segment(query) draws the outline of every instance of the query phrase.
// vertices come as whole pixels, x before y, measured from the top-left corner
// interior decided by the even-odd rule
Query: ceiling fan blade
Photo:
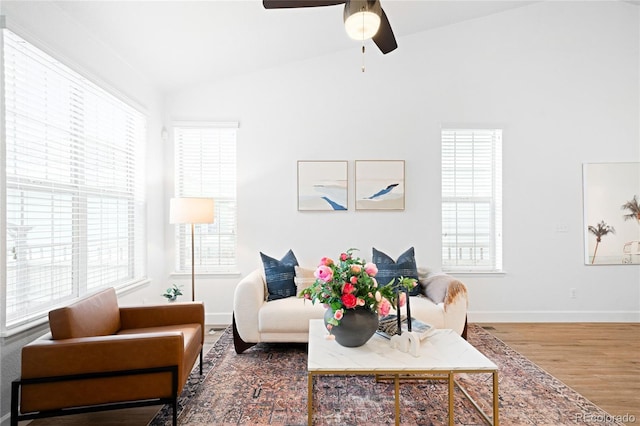
[[[295,8],[329,6],[341,4],[345,4],[346,0],[263,0],[263,5],[265,9]]]
[[[391,27],[388,19],[386,14],[383,9],[381,19],[379,30],[374,37],[373,35],[373,40],[384,55],[396,49],[397,47],[397,43],[393,31]]]

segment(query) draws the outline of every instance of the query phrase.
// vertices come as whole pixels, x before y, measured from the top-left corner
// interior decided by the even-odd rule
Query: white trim
[[[496,322],[512,322],[549,323],[556,322],[560,323],[583,322],[625,322],[636,323],[640,322],[640,311],[468,311],[468,318],[469,322],[477,323]]]
[[[189,121],[172,121],[171,124],[172,127],[195,128],[239,128],[239,121],[203,121],[191,120]]]
[[[205,313],[205,325],[207,326],[211,325],[212,326],[221,326],[230,325],[232,322],[232,312],[226,313]],[[209,332],[206,329],[205,332]]]

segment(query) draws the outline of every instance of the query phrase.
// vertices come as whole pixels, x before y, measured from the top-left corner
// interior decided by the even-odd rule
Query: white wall
[[[103,87],[110,87],[124,97],[135,103],[147,113],[149,134],[147,150],[147,156],[151,166],[147,169],[148,217],[148,259],[164,259],[164,234],[157,231],[163,228],[165,221],[162,214],[155,214],[164,210],[164,194],[156,189],[164,187],[164,176],[162,168],[154,165],[162,164],[164,155],[160,138],[163,104],[159,94],[142,75],[122,61],[118,55],[93,38],[87,29],[77,24],[53,4],[46,2],[3,2],[0,14],[5,15],[7,27],[88,77]],[[0,339],[0,356],[2,360],[0,372],[0,422],[8,424],[10,397],[10,382],[20,376],[20,352],[23,345],[49,331],[44,325],[9,338]],[[148,275],[152,283],[133,294],[122,298],[123,303],[133,300],[150,299],[154,295],[162,293],[154,287],[165,281],[163,271],[153,263],[148,266]]]
[[[366,56],[366,73],[360,72],[361,54],[357,44],[350,50],[186,90],[166,99],[168,119],[238,120],[238,206],[239,265],[242,276],[261,266],[259,252],[281,257],[291,247],[302,265],[314,267],[321,256],[334,255],[350,247],[359,247],[364,258],[370,258],[372,245],[395,256],[414,245],[419,264],[440,267],[440,125],[452,123],[494,125],[504,128],[504,275],[461,275],[470,292],[471,321],[640,321],[640,270],[638,266],[591,267],[583,265],[582,164],[586,162],[640,161],[639,96],[640,23],[639,8],[624,2],[557,2],[537,4],[488,17],[400,38],[398,50],[384,57],[371,45]],[[349,173],[352,184],[355,159],[406,159],[406,209],[402,212],[356,212],[353,207],[353,184],[350,188],[350,211],[340,213],[298,212],[296,208],[296,160],[349,160]],[[197,278],[198,293],[205,302],[209,322],[223,322],[230,319],[233,292],[239,277]],[[171,243],[172,228],[165,226],[166,243]],[[173,193],[170,179],[166,189],[168,198]],[[170,161],[172,147],[168,144],[165,157]],[[568,297],[573,288],[577,298]]]

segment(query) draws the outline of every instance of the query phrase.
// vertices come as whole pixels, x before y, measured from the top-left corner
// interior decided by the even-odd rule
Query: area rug
[[[307,403],[306,344],[259,344],[239,355],[233,349],[231,329],[227,329],[204,358],[204,373],[201,377],[196,366],[180,397],[178,420],[180,425],[307,425]],[[469,342],[499,366],[500,424],[505,425],[618,425],[610,415],[543,370],[480,327],[472,324],[469,330]],[[376,382],[373,376],[321,376],[316,378],[314,386],[314,425],[381,425],[394,424],[394,388],[392,383]],[[435,381],[421,381],[412,383],[403,383],[400,388],[401,425],[447,425],[447,384]],[[491,374],[460,374],[457,378],[484,410],[491,414]],[[456,388],[455,401],[455,424],[460,425],[480,425],[485,423],[469,401]],[[171,407],[165,406],[149,424],[154,426],[171,424]]]

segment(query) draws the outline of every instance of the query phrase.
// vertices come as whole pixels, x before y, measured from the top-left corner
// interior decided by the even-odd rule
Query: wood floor
[[[640,324],[586,323],[564,323],[560,324],[546,323],[527,324],[523,323],[484,323],[480,325],[514,349],[612,415],[617,416],[634,416],[636,424],[640,424]],[[20,422],[20,426],[28,424],[32,426],[54,425],[77,426],[92,424],[107,426],[142,426],[147,424],[158,409],[152,407],[38,420],[31,422]],[[212,333],[207,339],[205,351],[218,339],[220,333]]]
[[[613,416],[625,416],[635,418],[636,424],[640,422],[640,323],[541,323],[532,324],[486,323],[480,325],[514,349],[603,409]]]

